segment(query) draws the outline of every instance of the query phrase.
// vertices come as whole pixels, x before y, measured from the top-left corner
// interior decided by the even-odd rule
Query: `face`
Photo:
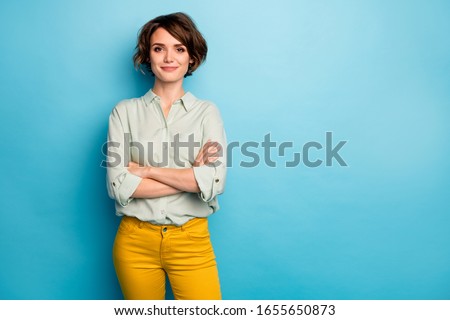
[[[151,44],[150,56],[151,68],[156,77],[156,81],[167,83],[182,82],[185,75],[189,67],[189,63],[193,62],[189,55],[186,47],[163,28],[158,28],[152,35],[150,40]]]

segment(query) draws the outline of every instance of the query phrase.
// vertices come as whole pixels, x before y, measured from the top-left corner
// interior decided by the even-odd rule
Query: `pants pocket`
[[[139,224],[136,218],[125,216],[124,216],[121,221],[120,225],[119,225],[117,233],[119,233],[123,235],[130,235],[135,233],[138,228]]]

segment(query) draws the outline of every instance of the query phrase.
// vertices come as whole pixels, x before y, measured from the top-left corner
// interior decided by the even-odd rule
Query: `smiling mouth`
[[[174,71],[179,67],[161,67],[161,69],[168,72]]]

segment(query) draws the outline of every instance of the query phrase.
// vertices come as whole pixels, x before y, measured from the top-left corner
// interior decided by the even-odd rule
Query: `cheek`
[[[156,62],[158,59],[158,57],[155,53],[151,52],[149,58],[150,62]]]
[[[189,64],[192,59],[189,57],[190,56],[186,54],[186,55],[182,57],[182,63],[185,64]]]

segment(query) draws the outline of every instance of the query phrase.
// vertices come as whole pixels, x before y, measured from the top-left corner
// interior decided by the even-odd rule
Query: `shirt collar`
[[[188,112],[193,108],[197,99],[194,95],[189,92],[186,92],[180,99],[184,108]],[[149,105],[150,105],[152,101],[156,98],[160,99],[159,98],[159,96],[158,96],[150,89],[143,97],[148,106]]]

